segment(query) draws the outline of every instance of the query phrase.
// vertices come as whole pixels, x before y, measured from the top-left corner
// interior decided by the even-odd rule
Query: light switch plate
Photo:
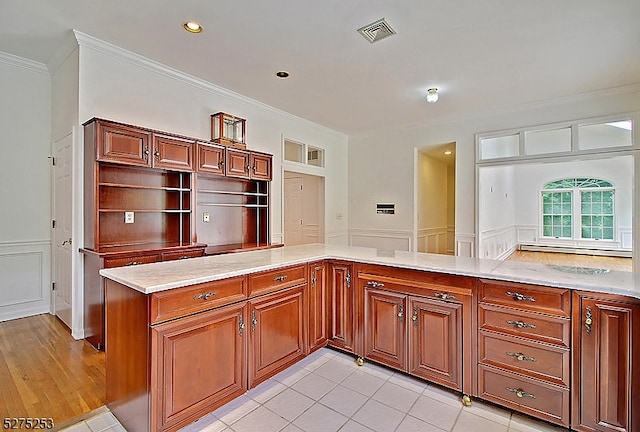
[[[125,224],[130,224],[134,223],[134,212],[125,212]]]

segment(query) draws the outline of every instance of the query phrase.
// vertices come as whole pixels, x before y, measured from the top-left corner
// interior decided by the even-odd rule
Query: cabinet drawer
[[[565,426],[569,426],[569,401],[570,397],[568,389],[489,367],[480,365],[478,373],[478,383],[479,397],[542,419]]]
[[[243,276],[209,282],[181,288],[159,292],[151,295],[151,320],[152,324],[210,309],[222,305],[246,299],[246,281]]]
[[[277,291],[284,288],[291,287],[305,283],[307,279],[306,274],[306,264],[277,269],[249,275],[249,296],[251,297]]]
[[[555,384],[566,386],[570,386],[570,349],[551,346],[503,335],[481,332],[479,336],[479,362],[491,365],[540,379],[546,380]]]
[[[139,255],[126,257],[112,258],[104,258],[104,268],[109,268],[127,266],[157,262],[161,260],[160,254],[150,254],[148,255]]]
[[[478,320],[480,329],[498,331],[517,336],[524,337],[543,342],[569,347],[571,326],[568,319],[559,317],[527,312],[510,308],[485,304],[480,304]]]
[[[200,249],[196,250],[182,251],[170,252],[166,252],[162,253],[162,261],[178,260],[197,257],[200,257],[204,255],[204,249]]]
[[[552,314],[566,317],[570,317],[570,290],[561,288],[555,288],[533,285],[505,282],[485,280],[479,280],[479,301],[487,303],[509,306],[537,312]]]

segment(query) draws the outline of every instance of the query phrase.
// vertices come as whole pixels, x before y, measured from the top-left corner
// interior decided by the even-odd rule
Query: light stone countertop
[[[552,266],[543,264],[494,260],[400,251],[392,251],[358,247],[316,244],[249,251],[125,267],[102,269],[100,275],[146,294],[206,282],[323,259],[335,259],[402,268],[494,279],[623,295],[640,299],[640,277],[638,272],[609,271],[605,269],[593,272],[582,267]]]

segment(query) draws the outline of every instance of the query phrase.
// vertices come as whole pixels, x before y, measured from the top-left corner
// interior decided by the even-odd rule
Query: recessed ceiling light
[[[446,155],[451,155],[452,153],[452,151],[448,150],[443,153]]]
[[[276,74],[277,77],[282,78],[288,78],[290,74],[288,72],[284,71],[278,71]]]
[[[431,103],[433,103],[437,102],[439,97],[437,88],[429,88],[427,91],[426,100]]]
[[[203,27],[198,23],[194,21],[188,21],[184,23],[183,24],[183,28],[187,31],[191,33],[200,33],[203,31]]]

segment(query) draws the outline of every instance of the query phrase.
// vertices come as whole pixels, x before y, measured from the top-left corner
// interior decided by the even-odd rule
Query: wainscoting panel
[[[12,319],[51,312],[51,245],[49,241],[37,242],[10,243],[0,244],[0,289],[0,322]]]
[[[351,229],[350,234],[350,239],[349,244],[352,246],[369,247],[378,249],[412,251],[412,241],[413,233],[409,231],[381,230]]]
[[[475,234],[467,233],[455,233],[455,255],[463,257],[476,257],[475,253],[476,249],[475,241],[476,237]]]
[[[500,228],[482,231],[479,237],[479,248],[480,258],[497,259],[504,259],[510,255],[517,248],[516,237],[516,231],[514,226]]]

